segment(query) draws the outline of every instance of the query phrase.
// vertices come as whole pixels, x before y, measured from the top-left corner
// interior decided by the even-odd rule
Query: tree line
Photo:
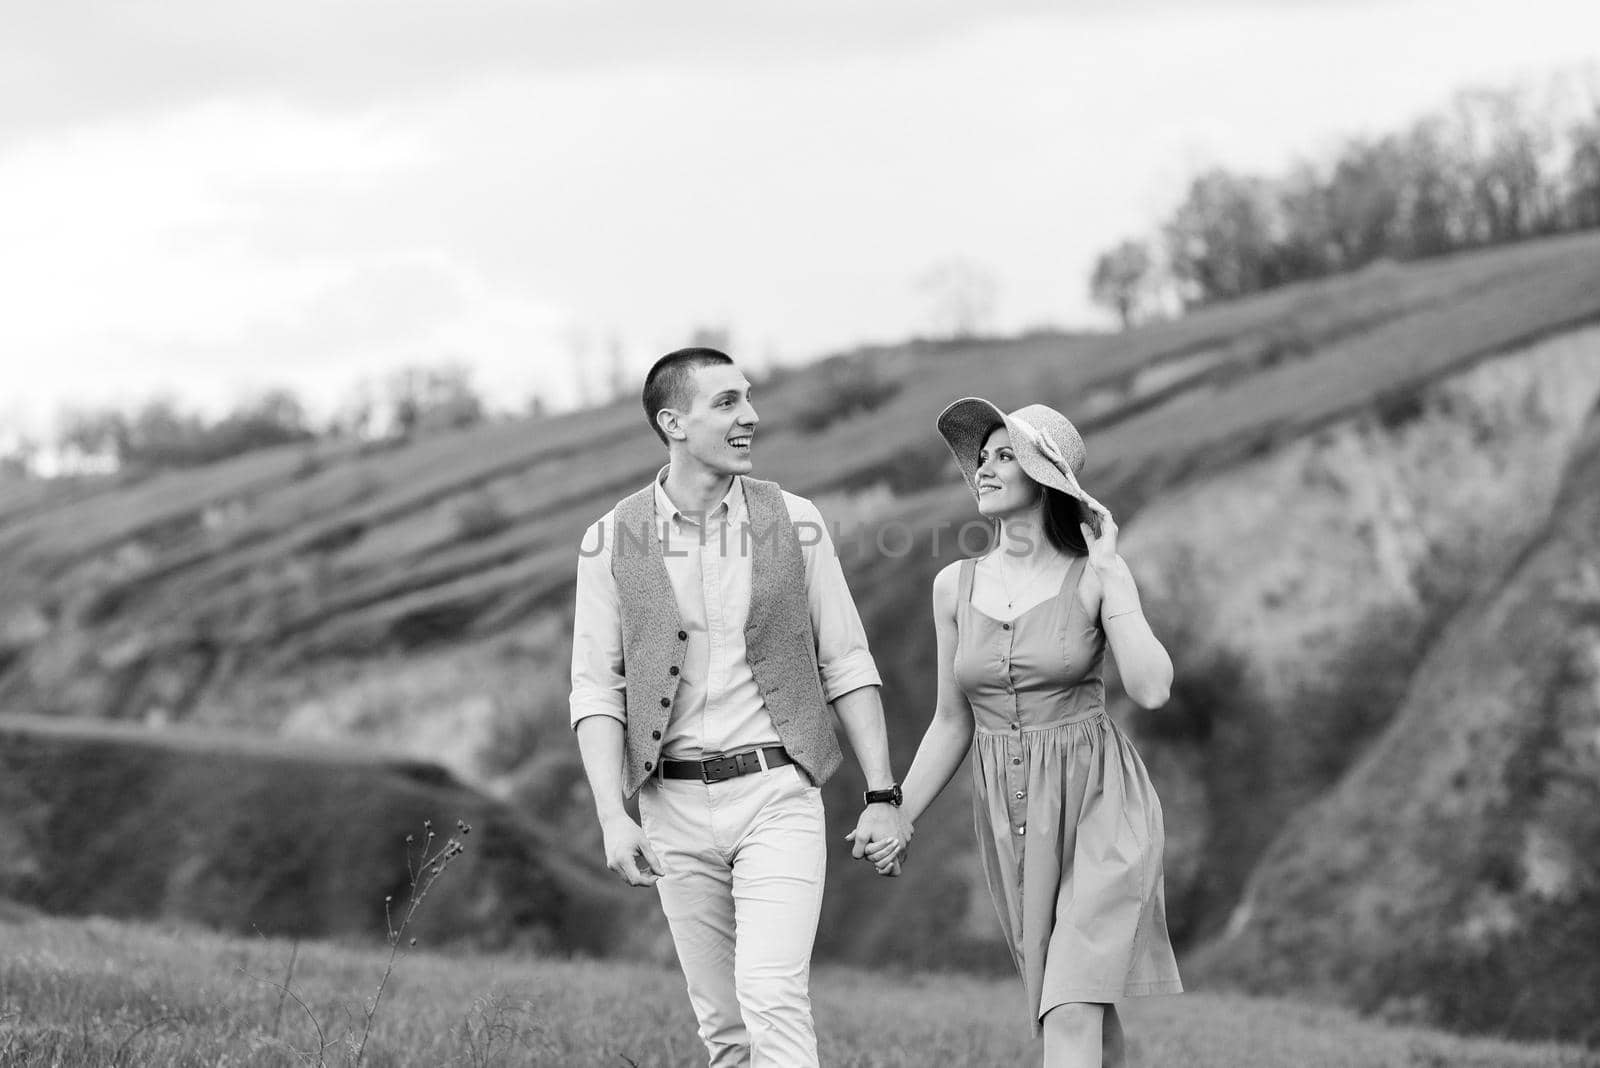
[[[327,437],[400,443],[431,432],[472,426],[486,419],[487,407],[472,383],[469,370],[459,364],[405,367],[380,382],[360,383],[325,419],[314,419],[298,396],[288,389],[271,389],[249,398],[221,416],[208,416],[162,396],[128,407],[78,408],[61,413],[52,443],[54,453],[70,469],[145,471],[199,466],[260,449]],[[18,439],[0,458],[0,474],[27,475],[42,447],[39,443]],[[529,405],[529,414],[542,415],[542,405],[536,397]]]
[[[1482,88],[1460,91],[1447,106],[1388,136],[1350,138],[1324,163],[1302,161],[1279,177],[1263,177],[1214,167],[1191,178],[1184,196],[1152,237],[1125,240],[1098,256],[1090,280],[1091,299],[1115,313],[1125,327],[1175,309],[1186,309],[1365,266],[1381,259],[1410,260],[1600,226],[1600,81],[1591,71],[1587,78],[1560,77],[1539,93],[1525,88]]]

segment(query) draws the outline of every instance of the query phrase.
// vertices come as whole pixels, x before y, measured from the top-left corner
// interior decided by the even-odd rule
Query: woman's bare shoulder
[[[936,611],[945,614],[953,614],[958,592],[960,571],[963,561],[958,560],[944,566],[936,575],[932,584],[932,599]]]

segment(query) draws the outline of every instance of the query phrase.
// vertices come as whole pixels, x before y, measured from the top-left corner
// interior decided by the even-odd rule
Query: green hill
[[[0,834],[8,860],[0,876],[0,896],[54,913],[122,917],[160,917],[273,936],[336,937],[358,932],[380,937],[387,929],[385,900],[405,901],[414,869],[464,822],[470,829],[452,877],[461,887],[432,905],[419,926],[432,939],[561,953],[599,951],[616,945],[608,926],[624,894],[526,816],[458,782],[437,764],[376,755],[366,748],[306,744],[177,728],[161,731],[83,721],[0,717],[0,795],[9,816]]]
[[[1594,474],[1578,462],[1583,420],[1600,386],[1600,234],[1586,234],[1402,266],[1384,263],[1348,276],[1291,287],[1118,336],[1044,335],[863,350],[758,385],[757,471],[813,498],[840,527],[840,550],[882,670],[897,766],[907,765],[932,704],[928,582],[960,550],[952,533],[974,512],[931,421],[950,398],[978,393],[1010,408],[1034,400],[1058,405],[1084,429],[1091,454],[1084,482],[1120,516],[1128,554],[1180,669],[1171,707],[1151,716],[1119,708],[1141,741],[1169,813],[1168,891],[1186,962],[1212,959],[1189,951],[1227,929],[1258,861],[1286,828],[1385,740],[1417,668],[1460,609],[1544,530],[1561,483]],[[390,449],[330,442],[257,454],[181,475],[36,485],[0,499],[0,709],[32,716],[231,728],[305,742],[353,741],[440,762],[588,858],[599,852],[566,717],[567,636],[577,538],[588,523],[657,468],[661,455],[632,402],[538,421],[497,424]],[[819,950],[827,960],[1008,967],[971,853],[963,779],[923,822],[911,877],[889,882],[836,857]],[[829,786],[831,817],[842,835],[859,782],[849,770]],[[662,951],[657,931],[617,927],[618,939]],[[1417,978],[1390,991],[1399,1000],[1438,982]],[[1356,999],[1337,979],[1326,992]]]

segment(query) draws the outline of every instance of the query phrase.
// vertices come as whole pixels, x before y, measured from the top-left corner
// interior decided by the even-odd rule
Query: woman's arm
[[[970,705],[955,678],[954,665],[957,638],[956,613],[960,563],[953,563],[940,571],[933,584],[932,600],[936,643],[937,689],[935,710],[903,785],[903,808],[908,819],[914,823],[945,788],[960,766],[970,747],[974,730],[974,719]]]
[[[1116,662],[1126,692],[1135,703],[1147,709],[1160,708],[1168,699],[1173,676],[1172,662],[1165,648],[1153,633],[1143,613],[1136,584],[1127,563],[1116,551],[1117,527],[1108,510],[1092,500],[1090,506],[1100,518],[1099,536],[1086,524],[1080,524],[1089,550],[1089,566],[1099,587],[1099,618]]]

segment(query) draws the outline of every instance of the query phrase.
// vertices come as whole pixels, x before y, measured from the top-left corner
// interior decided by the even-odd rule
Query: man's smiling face
[[[752,458],[753,432],[759,420],[751,399],[751,385],[736,365],[720,364],[695,368],[693,374],[694,393],[688,407],[681,412],[678,424],[685,436],[681,445],[689,456],[711,472],[720,475],[748,474],[753,468]]]

